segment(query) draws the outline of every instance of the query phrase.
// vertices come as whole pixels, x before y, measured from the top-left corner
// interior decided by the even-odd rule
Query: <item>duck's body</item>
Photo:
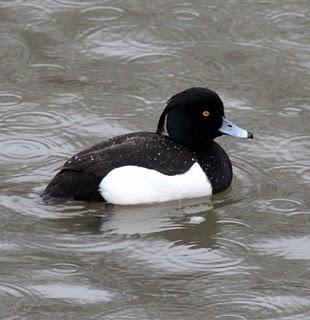
[[[133,204],[157,202],[205,196],[223,191],[230,186],[232,179],[232,169],[230,161],[226,153],[213,139],[220,134],[217,129],[223,125],[222,120],[212,119],[216,130],[209,126],[208,136],[204,137],[202,129],[206,123],[205,118],[209,118],[212,109],[210,106],[218,96],[210,90],[202,88],[193,88],[180,93],[169,100],[168,104],[159,121],[157,133],[139,132],[118,136],[98,144],[79,153],[66,162],[59,172],[48,185],[43,194],[43,198],[47,201],[51,199],[68,200],[103,201],[115,204]],[[190,126],[194,119],[190,119],[196,108],[196,103],[199,107],[199,116],[203,111],[205,115]],[[203,95],[189,107],[187,102],[193,100],[193,94],[198,92]],[[163,134],[165,120],[167,123],[166,127],[169,137]],[[181,104],[179,100],[181,96],[185,102]],[[208,106],[210,111],[204,111]],[[219,113],[222,119],[223,112]],[[249,132],[246,137],[250,137]]]
[[[149,169],[152,176],[151,170],[170,177],[178,175],[179,178],[191,169],[195,162],[202,170],[206,185],[206,192],[197,192],[197,196],[209,195],[224,190],[230,185],[232,178],[232,170],[230,161],[226,153],[217,143],[213,142],[207,152],[194,152],[170,139],[166,136],[148,132],[139,132],[118,136],[98,144],[77,154],[67,161],[45,190],[44,197],[63,198],[78,200],[95,200],[112,202],[108,190],[104,191],[105,177],[118,169],[127,166]],[[130,204],[135,200],[128,200],[124,195],[124,186],[128,187],[128,194],[136,194],[132,199],[143,198],[143,192],[148,190],[141,190],[141,182],[137,181],[137,177],[133,178],[128,167],[128,171],[123,171],[123,181],[119,181],[122,194],[119,198],[126,198],[126,200],[119,199],[116,203]],[[152,184],[153,195],[160,194],[163,188],[158,189],[159,183],[155,184],[154,179],[148,182]],[[178,192],[169,199],[174,200],[180,198],[189,198],[184,193]],[[138,200],[140,202],[158,202],[155,195],[153,199]],[[148,171],[144,171],[140,180],[148,178]],[[173,184],[177,187],[182,183],[182,178]],[[195,197],[195,193],[189,192],[190,197]],[[186,184],[183,189],[189,189]],[[188,182],[185,178],[184,183]]]

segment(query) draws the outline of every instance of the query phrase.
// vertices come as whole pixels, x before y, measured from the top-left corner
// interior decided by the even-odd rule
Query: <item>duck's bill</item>
[[[248,138],[253,139],[253,137],[252,133],[239,127],[228,120],[224,117],[223,116],[223,121],[222,126],[217,130],[223,134],[235,137],[237,138],[248,139]]]

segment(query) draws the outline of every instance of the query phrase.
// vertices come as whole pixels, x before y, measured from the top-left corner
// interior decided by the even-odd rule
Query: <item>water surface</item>
[[[5,1],[0,2],[0,161],[1,188],[0,201],[0,319],[200,319],[221,319],[225,320],[256,319],[306,320],[310,318],[310,283],[309,188],[310,178],[309,75],[309,5],[307,1],[200,1],[187,2],[141,1],[56,0]],[[234,168],[234,181],[230,189],[214,197],[149,206],[105,208],[102,204],[72,203],[53,206],[43,204],[38,195],[65,160],[74,153],[104,139],[127,132],[142,130],[154,130],[166,101],[172,94],[192,86],[207,86],[217,91],[225,101],[227,117],[254,133],[254,141],[240,141],[221,136],[218,141],[230,155]]]

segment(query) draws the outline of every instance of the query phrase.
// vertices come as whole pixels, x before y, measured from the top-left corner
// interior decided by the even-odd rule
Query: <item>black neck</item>
[[[200,151],[196,151],[197,156],[199,164],[206,173],[206,174],[209,179],[212,186],[212,190],[213,194],[220,192],[226,189],[230,186],[232,179],[232,166],[228,156],[224,150],[215,142],[213,141],[206,150]]]

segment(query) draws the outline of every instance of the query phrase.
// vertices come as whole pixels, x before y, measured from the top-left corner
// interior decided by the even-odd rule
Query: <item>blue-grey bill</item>
[[[222,125],[218,130],[222,133],[231,136],[245,139],[249,138],[253,139],[253,134],[248,131],[241,128],[231,122],[224,117],[223,116],[223,121]]]

